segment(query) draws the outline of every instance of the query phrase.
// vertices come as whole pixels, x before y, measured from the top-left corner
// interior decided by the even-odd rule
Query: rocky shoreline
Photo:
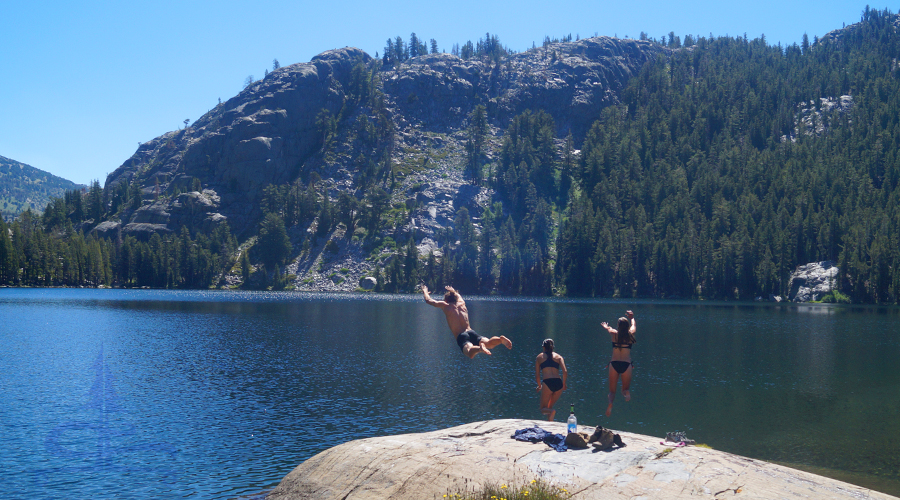
[[[515,430],[535,426],[557,433],[565,433],[565,423],[507,419],[476,422],[431,432],[355,440],[333,447],[307,460],[289,473],[268,496],[268,500],[329,499],[356,500],[371,499],[419,500],[481,488],[487,484],[525,484],[535,478],[566,488],[572,499],[643,499],[720,498],[733,497],[763,499],[788,498],[840,499],[897,499],[892,496],[847,483],[775,464],[697,446],[673,447],[661,443],[661,438],[618,431],[627,446],[603,451],[590,448],[558,452],[543,444],[516,441],[511,438]],[[590,433],[594,428],[580,426],[578,431]]]

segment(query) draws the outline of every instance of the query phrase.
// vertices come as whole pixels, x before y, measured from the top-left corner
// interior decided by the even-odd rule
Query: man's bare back
[[[511,350],[512,342],[504,336],[494,337],[489,339],[479,336],[471,329],[466,305],[460,294],[452,286],[445,286],[448,292],[445,296],[445,300],[438,301],[431,298],[427,286],[423,285],[422,289],[425,302],[432,306],[440,308],[444,313],[451,332],[465,355],[472,358],[480,352],[491,355],[490,349],[501,343]],[[464,333],[467,336],[461,337]]]

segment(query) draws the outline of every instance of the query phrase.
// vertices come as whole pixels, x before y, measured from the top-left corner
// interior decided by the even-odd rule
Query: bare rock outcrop
[[[788,299],[793,302],[804,302],[819,301],[834,289],[839,269],[830,261],[823,261],[801,265],[791,274]]]
[[[604,107],[618,103],[618,95],[630,78],[636,75],[643,65],[659,55],[668,53],[668,49],[648,41],[619,39],[608,37],[593,37],[574,42],[554,43],[510,56],[501,62],[481,59],[464,60],[448,54],[433,54],[414,58],[385,73],[384,90],[392,98],[398,111],[407,121],[435,130],[459,126],[477,104],[484,104],[492,117],[503,123],[525,110],[545,110],[552,115],[561,131],[572,130],[574,136],[583,135]]]
[[[567,491],[572,499],[616,499],[620,498],[671,499],[721,498],[725,495],[754,499],[792,498],[843,499],[890,499],[894,497],[835,480],[765,462],[710,449],[690,446],[672,449],[660,443],[660,438],[622,432],[621,437],[627,447],[603,451],[590,448],[560,453],[543,444],[515,441],[511,437],[516,429],[539,426],[551,432],[565,433],[565,423],[510,419],[478,422],[433,432],[364,439],[344,443],[310,458],[287,475],[267,498],[273,500],[317,499],[364,500],[421,500],[488,485],[528,485],[531,479],[540,478]],[[589,432],[594,429],[582,426],[579,430]]]

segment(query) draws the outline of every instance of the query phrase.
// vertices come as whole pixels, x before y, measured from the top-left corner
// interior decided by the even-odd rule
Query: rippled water
[[[734,304],[683,302],[547,301],[467,298],[473,327],[482,334],[510,336],[515,348],[470,360],[461,355],[440,312],[415,297],[321,294],[88,290],[1,289],[0,294],[0,482],[4,498],[260,498],[301,461],[333,445],[357,438],[431,430],[491,418],[538,418],[533,366],[542,338],[553,337],[570,371],[569,390],[560,401],[558,419],[564,419],[568,403],[575,403],[580,423],[660,436],[677,429],[718,449],[804,468],[900,496],[900,315],[896,308]],[[635,310],[638,327],[632,402],[617,399],[612,418],[603,417],[609,343],[598,322],[613,322],[627,307]]]

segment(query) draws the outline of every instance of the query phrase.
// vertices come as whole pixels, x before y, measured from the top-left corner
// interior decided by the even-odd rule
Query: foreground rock
[[[520,420],[495,420],[473,423],[434,432],[364,439],[345,443],[314,456],[289,473],[267,498],[271,500],[304,499],[406,499],[413,500],[441,498],[443,494],[475,489],[487,484],[524,484],[534,478],[540,478],[567,489],[573,499],[658,499],[739,497],[744,498],[890,499],[894,497],[835,480],[765,462],[705,448],[690,447],[676,448],[667,453],[659,438],[620,432],[627,447],[608,451],[576,450],[560,453],[541,443],[535,444],[511,440],[514,430],[537,425],[551,432],[564,433],[565,424]],[[581,426],[579,431],[592,432],[592,428]]]

